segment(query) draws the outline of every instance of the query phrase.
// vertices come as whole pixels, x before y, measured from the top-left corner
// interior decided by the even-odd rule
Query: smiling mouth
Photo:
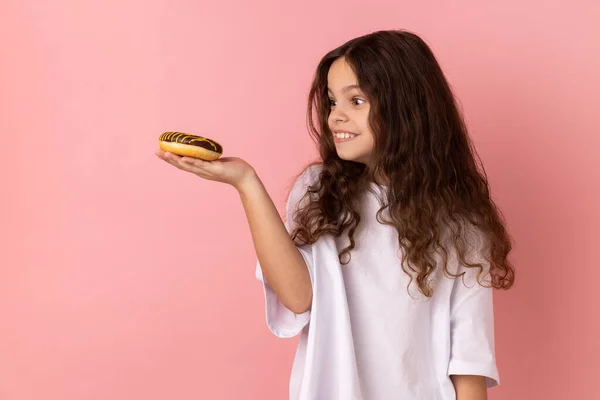
[[[352,140],[356,138],[359,134],[352,133],[346,132],[333,132],[334,140],[337,143],[347,142]]]

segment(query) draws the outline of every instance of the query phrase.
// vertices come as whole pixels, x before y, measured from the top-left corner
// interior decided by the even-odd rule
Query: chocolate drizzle
[[[208,150],[222,154],[223,150],[222,146],[218,143],[210,139],[204,137],[178,132],[166,132],[161,134],[159,138],[160,141],[171,142],[192,145],[204,148]]]

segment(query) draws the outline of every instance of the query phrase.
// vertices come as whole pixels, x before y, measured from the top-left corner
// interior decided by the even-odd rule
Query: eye
[[[360,98],[356,97],[352,99],[352,103],[356,105],[363,105],[366,101]],[[331,107],[335,106],[335,100],[331,99],[329,99],[329,104]]]

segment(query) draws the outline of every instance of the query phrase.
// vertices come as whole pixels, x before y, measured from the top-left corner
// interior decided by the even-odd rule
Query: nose
[[[332,110],[330,114],[330,121],[334,123],[339,122],[343,122],[347,120],[348,118],[346,114],[341,108],[342,107],[336,107],[336,109]]]

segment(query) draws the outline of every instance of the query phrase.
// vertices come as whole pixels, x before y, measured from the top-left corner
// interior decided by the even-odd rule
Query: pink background
[[[291,178],[315,153],[305,127],[305,102],[310,80],[320,56],[350,38],[379,29],[408,28],[430,42],[462,104],[473,137],[485,163],[497,202],[503,209],[516,242],[513,259],[518,271],[516,288],[496,296],[497,351],[502,385],[490,391],[490,399],[598,399],[600,266],[592,247],[600,240],[599,181],[600,7],[597,2],[523,1],[485,2],[408,1],[200,2],[176,0],[128,1],[6,1],[0,2],[2,155],[1,159],[0,400],[285,399],[296,340],[276,340],[265,327],[261,287],[254,279],[255,254],[240,202],[234,190],[177,170],[154,157],[158,135],[167,130],[188,131],[221,140],[227,155],[242,156],[256,167],[280,210]]]

